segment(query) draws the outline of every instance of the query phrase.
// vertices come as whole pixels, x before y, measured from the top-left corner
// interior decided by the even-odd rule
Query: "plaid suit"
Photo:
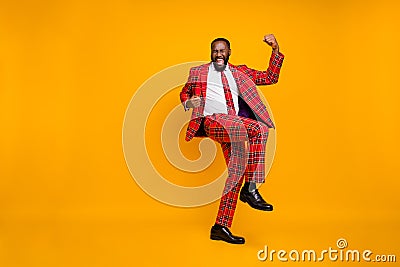
[[[202,101],[201,105],[193,110],[186,134],[185,140],[189,141],[194,137],[208,137],[220,143],[223,151],[228,168],[228,177],[222,197],[216,222],[227,227],[231,226],[238,196],[243,180],[261,183],[265,180],[264,166],[265,154],[265,146],[268,135],[268,128],[275,127],[257,91],[256,85],[267,85],[277,83],[279,76],[280,70],[284,57],[282,53],[272,54],[270,59],[268,69],[264,71],[260,71],[249,68],[245,65],[233,65],[229,63],[229,67],[235,80],[240,94],[239,99],[239,115],[216,114],[204,117],[204,102],[206,98],[208,69],[211,63],[206,64],[191,68],[188,80],[180,94],[182,104],[195,95],[200,97]],[[244,144],[248,141],[248,147]]]

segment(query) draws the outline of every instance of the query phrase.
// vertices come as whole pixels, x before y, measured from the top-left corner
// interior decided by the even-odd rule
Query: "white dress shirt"
[[[220,71],[216,71],[214,64],[211,62],[208,73],[206,95],[204,111],[204,116],[211,115],[215,113],[219,113],[228,114],[225,96]],[[224,70],[224,74],[226,75],[231,92],[236,113],[237,115],[239,110],[238,99],[239,92],[237,86],[236,82],[229,68],[228,64]]]

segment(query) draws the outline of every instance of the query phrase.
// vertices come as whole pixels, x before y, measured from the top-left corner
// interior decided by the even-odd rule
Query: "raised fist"
[[[263,41],[267,43],[270,47],[271,46],[274,52],[279,52],[279,46],[277,41],[274,35],[272,34],[268,34],[264,36]]]

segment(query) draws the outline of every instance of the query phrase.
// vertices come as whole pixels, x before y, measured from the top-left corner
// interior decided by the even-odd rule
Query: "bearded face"
[[[211,60],[213,63],[215,67],[215,69],[220,71],[224,70],[226,66],[228,63],[231,52],[225,41],[218,41],[214,43],[213,44],[211,50]]]

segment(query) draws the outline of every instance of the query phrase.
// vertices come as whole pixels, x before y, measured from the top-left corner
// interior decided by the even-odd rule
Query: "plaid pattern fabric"
[[[219,210],[216,221],[219,224],[229,227],[231,226],[236,206],[238,196],[243,180],[261,183],[265,181],[265,150],[269,129],[264,123],[247,118],[226,114],[214,114],[205,117],[204,124],[204,129],[208,137],[220,143],[223,151],[226,163],[228,167],[228,176],[220,203]],[[246,140],[248,143],[247,150],[245,144]]]
[[[180,94],[181,103],[184,103],[194,95],[199,96],[202,101],[200,106],[193,109],[191,119],[188,126],[185,140],[189,141],[195,136],[204,136],[203,132],[212,139],[220,143],[223,151],[225,160],[228,167],[228,178],[226,182],[223,194],[221,198],[216,223],[227,227],[231,226],[237,202],[238,197],[243,180],[260,183],[264,181],[265,172],[264,168],[265,162],[265,149],[269,128],[274,128],[274,125],[257,91],[256,85],[267,85],[277,83],[284,56],[282,53],[272,54],[267,71],[260,71],[249,68],[245,65],[239,65],[237,66],[229,64],[229,67],[236,82],[241,97],[245,103],[249,106],[255,115],[257,121],[235,115],[219,114],[204,117],[204,100],[206,99],[207,79],[210,63],[191,68],[188,80]],[[200,126],[204,122],[204,130]],[[246,148],[246,142],[249,144]]]
[[[243,177],[242,175],[236,183],[228,185],[226,184],[224,189],[224,193],[220,200],[220,203],[217,216],[215,222],[220,225],[226,226],[227,227],[231,227],[234,215],[236,208],[237,201],[243,181]],[[231,156],[231,143],[223,142],[221,146],[227,166],[229,165]],[[237,149],[244,148],[244,146],[238,146]],[[243,142],[239,143],[244,145]]]
[[[232,115],[236,115],[236,113],[235,109],[231,92],[227,78],[223,71],[221,71],[221,78],[223,86],[226,102],[228,114]]]
[[[284,57],[284,55],[280,53],[274,54],[273,52],[270,59],[268,69],[265,71],[260,71],[249,68],[245,65],[233,65],[229,63],[229,67],[236,82],[241,96],[243,99],[253,111],[255,115],[269,127],[274,129],[274,125],[257,91],[256,85],[268,85],[276,83],[279,77],[280,71]],[[181,102],[183,103],[194,95],[199,96],[203,101],[199,107],[193,109],[191,119],[188,126],[186,134],[186,141],[190,141],[194,136],[198,136],[198,131],[202,122],[204,107],[204,101],[206,94],[208,70],[210,63],[191,68],[188,79],[185,85],[182,89],[180,95]]]

